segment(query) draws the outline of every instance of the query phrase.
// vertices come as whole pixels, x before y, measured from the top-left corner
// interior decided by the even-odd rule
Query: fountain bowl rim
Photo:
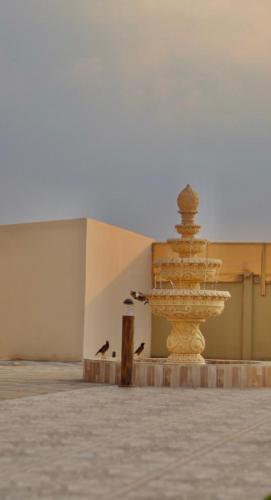
[[[178,297],[196,297],[203,298],[201,297],[216,298],[223,298],[227,299],[231,297],[231,293],[227,291],[213,290],[189,289],[179,289],[176,288],[172,289],[152,289],[151,292],[146,295],[148,298],[157,297],[171,296]]]
[[[155,260],[153,266],[164,264],[168,265],[173,264],[192,264],[190,265],[197,264],[210,264],[222,265],[222,260],[220,259],[215,258],[195,257],[171,257],[167,258],[162,258]]]

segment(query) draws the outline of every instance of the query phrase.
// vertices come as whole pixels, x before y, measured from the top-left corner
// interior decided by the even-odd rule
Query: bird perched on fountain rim
[[[108,351],[109,347],[109,341],[107,340],[105,344],[96,352],[95,356],[98,356],[96,355],[101,354],[101,356],[104,356],[107,351]]]
[[[149,300],[146,295],[141,292],[134,291],[130,291],[130,294],[134,299],[144,303],[144,305],[148,303],[149,301]]]
[[[139,357],[143,351],[144,350],[145,342],[142,342],[139,346],[134,353],[135,354]]]

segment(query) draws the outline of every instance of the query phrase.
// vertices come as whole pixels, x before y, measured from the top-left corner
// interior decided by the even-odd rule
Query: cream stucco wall
[[[86,219],[72,220],[0,226],[0,358],[47,360],[80,360],[82,356],[83,340],[84,307],[85,261]]]
[[[85,328],[84,335],[84,358],[92,357],[98,349],[107,339],[110,343],[110,355],[113,350],[120,356],[121,342],[122,301],[128,296],[131,289],[146,291],[151,288],[152,239],[127,230],[89,219],[87,223],[86,262]],[[136,302],[135,337],[135,345],[145,340],[146,344],[145,354],[150,355],[151,329],[151,316],[149,307]]]

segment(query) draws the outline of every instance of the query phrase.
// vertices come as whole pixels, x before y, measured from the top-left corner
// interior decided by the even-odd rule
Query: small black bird
[[[130,290],[130,295],[136,300],[141,301],[139,302],[144,302],[144,305],[148,303],[149,301],[149,300],[146,296],[146,295],[141,292],[131,291]]]
[[[139,357],[142,352],[143,352],[145,344],[145,342],[142,342],[139,347],[138,347],[134,353],[135,354]]]
[[[109,348],[109,341],[107,340],[105,344],[99,349],[95,355],[96,357],[99,354],[101,354],[103,357]]]

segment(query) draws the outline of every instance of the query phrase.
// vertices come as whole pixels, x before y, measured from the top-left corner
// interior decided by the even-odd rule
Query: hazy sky
[[[181,188],[190,182],[201,195],[200,221],[204,226],[202,234],[214,240],[271,240],[271,0],[0,0],[0,223],[89,216],[147,234],[161,240],[174,235],[174,224],[178,222],[176,198]]]

